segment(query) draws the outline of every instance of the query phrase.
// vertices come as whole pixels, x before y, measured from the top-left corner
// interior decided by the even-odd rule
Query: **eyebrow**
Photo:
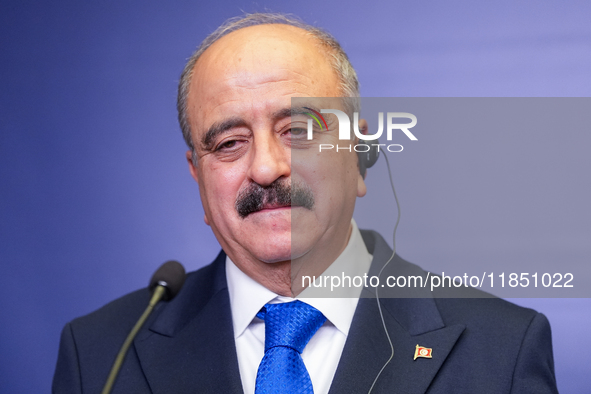
[[[305,109],[305,107],[289,107],[276,111],[273,115],[273,119],[278,119],[290,117],[296,115],[304,115],[310,112],[308,111],[310,110]]]
[[[292,107],[290,111],[291,112],[291,116],[296,115],[306,115],[310,113],[310,109],[312,109],[320,113],[320,109],[317,109],[315,106],[309,105],[306,107]]]
[[[231,129],[237,127],[243,127],[247,125],[247,123],[242,117],[232,117],[232,118],[213,124],[204,135],[202,139],[202,145],[204,150],[211,150],[214,142],[218,136]],[[302,107],[298,108],[286,107],[277,111],[272,114],[272,118],[276,120],[298,115],[304,115],[310,112]]]
[[[231,129],[236,127],[245,126],[246,122],[242,118],[238,117],[234,117],[218,123],[214,123],[208,130],[205,134],[202,139],[202,145],[205,150],[211,150],[213,143],[218,136]]]

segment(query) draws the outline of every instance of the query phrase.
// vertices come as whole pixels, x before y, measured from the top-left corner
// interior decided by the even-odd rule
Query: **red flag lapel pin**
[[[432,348],[429,348],[423,347],[417,344],[416,347],[414,356],[413,360],[415,360],[419,357],[426,358],[432,358]]]

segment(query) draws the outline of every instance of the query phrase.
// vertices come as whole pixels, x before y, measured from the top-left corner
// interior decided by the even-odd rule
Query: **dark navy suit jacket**
[[[381,298],[385,322],[395,349],[394,357],[378,380],[372,393],[556,393],[550,327],[546,318],[534,310],[523,308],[497,298],[440,298],[436,295],[423,298]],[[182,290],[173,301],[160,304],[138,335],[126,358],[112,393],[242,393],[242,389],[234,341],[230,304],[225,275],[225,255],[222,251],[212,264],[189,274]],[[68,323],[62,333],[59,355],[53,383],[53,393],[100,393],[116,354],[128,333],[147,305],[149,294],[147,290],[139,290],[112,302],[97,311]],[[331,394],[367,393],[375,377],[391,354],[375,298],[361,298],[358,304],[343,353],[330,390]],[[370,253],[374,256],[371,269],[375,273],[390,256],[391,250],[383,239],[375,232],[362,231],[362,235]],[[383,275],[425,275],[424,270],[396,256]],[[433,349],[432,357],[413,360],[416,344]],[[477,290],[462,288],[453,297],[483,297]]]

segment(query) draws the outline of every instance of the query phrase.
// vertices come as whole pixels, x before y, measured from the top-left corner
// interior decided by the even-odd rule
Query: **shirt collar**
[[[235,338],[240,337],[251,323],[261,308],[268,303],[289,302],[295,300],[295,298],[280,296],[264,287],[239,269],[230,258],[226,256],[226,274],[230,299],[233,322],[234,334]],[[358,300],[358,298],[334,298],[320,297],[312,298],[315,294],[309,290],[316,289],[305,289],[297,298],[314,307],[324,314],[328,321],[347,336]],[[345,272],[349,275],[358,275],[362,276],[368,272],[372,257],[367,250],[355,221],[352,218],[352,230],[349,242],[341,254],[322,275],[331,275],[331,273]]]

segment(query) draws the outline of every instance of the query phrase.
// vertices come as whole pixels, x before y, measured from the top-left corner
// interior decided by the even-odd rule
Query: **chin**
[[[259,260],[268,263],[274,263],[288,261],[305,255],[310,249],[315,240],[314,231],[305,231],[301,232],[297,231],[292,232],[291,228],[281,229],[274,228],[268,229],[259,228],[250,234],[255,234],[256,239],[250,239],[250,253]]]
[[[318,224],[312,211],[299,207],[294,207],[294,209],[284,208],[259,211],[248,216],[241,224],[238,231],[241,245],[251,245],[247,248],[256,259],[267,263],[274,263],[292,260],[307,254],[317,238]]]
[[[269,264],[287,261],[290,261],[292,256],[291,249],[291,243],[289,239],[287,242],[270,242],[265,245],[265,247],[255,253],[256,256],[259,260]]]

